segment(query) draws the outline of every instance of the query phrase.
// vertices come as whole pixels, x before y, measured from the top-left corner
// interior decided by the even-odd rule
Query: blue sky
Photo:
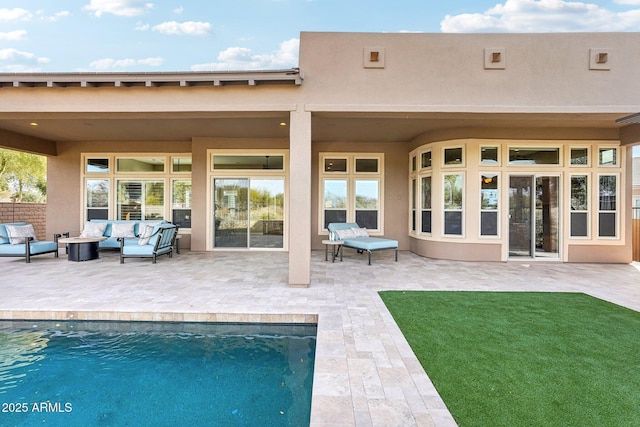
[[[283,69],[297,66],[300,31],[394,32],[528,32],[633,31],[640,29],[640,0],[579,1],[544,0],[282,0],[63,0],[0,0],[0,72],[130,72]]]

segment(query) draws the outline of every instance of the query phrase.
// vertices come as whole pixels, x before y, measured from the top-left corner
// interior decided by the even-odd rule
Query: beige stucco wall
[[[640,56],[635,48],[640,44],[640,33],[488,34],[407,34],[371,33],[314,33],[302,32],[301,36],[300,67],[305,74],[304,91],[308,101],[323,107],[409,111],[408,106],[415,106],[421,111],[483,111],[531,112],[586,111],[610,111],[612,106],[629,106],[634,113],[640,96],[640,87],[630,83],[640,68]],[[609,53],[610,70],[589,70],[590,52],[592,48],[605,48]],[[505,69],[484,69],[484,55],[487,48],[504,48]],[[366,48],[384,48],[384,68],[364,68],[364,52]]]

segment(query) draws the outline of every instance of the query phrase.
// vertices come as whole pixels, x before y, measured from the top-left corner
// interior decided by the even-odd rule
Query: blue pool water
[[[220,324],[133,322],[80,322],[0,321],[0,426],[309,426],[316,335],[316,325]]]

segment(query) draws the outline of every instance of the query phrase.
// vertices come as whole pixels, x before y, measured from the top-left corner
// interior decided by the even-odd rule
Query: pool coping
[[[27,320],[88,321],[172,322],[223,323],[258,323],[303,324],[318,324],[319,314],[290,313],[212,313],[190,312],[171,312],[167,311],[159,312],[121,311],[57,310],[1,310],[0,315],[0,320]]]

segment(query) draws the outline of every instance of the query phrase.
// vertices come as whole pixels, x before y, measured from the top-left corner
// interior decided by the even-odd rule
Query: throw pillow
[[[149,241],[153,234],[154,230],[154,226],[149,224],[141,224],[140,228],[142,231],[140,235],[140,238],[138,242],[138,245],[145,245],[149,243]]]
[[[111,236],[113,238],[131,238],[136,237],[134,231],[135,222],[125,223],[119,223],[115,222],[112,223]]]
[[[366,228],[352,228],[352,230],[354,234],[355,237],[369,237],[368,232]]]
[[[6,225],[7,233],[9,238],[10,244],[24,244],[27,237],[32,237],[34,242],[36,239],[35,232],[32,224],[20,226],[12,225]]]
[[[138,226],[138,237],[142,237],[143,231],[144,233],[145,226],[150,226],[154,227],[163,223],[165,221],[161,220],[153,220],[151,221],[141,221]]]
[[[338,238],[338,240],[342,240],[355,237],[354,233],[352,229],[343,229],[341,230],[336,230],[336,234]]]
[[[85,227],[79,237],[98,237],[103,236],[107,226],[107,223],[97,222],[91,222],[89,221],[85,223]]]

